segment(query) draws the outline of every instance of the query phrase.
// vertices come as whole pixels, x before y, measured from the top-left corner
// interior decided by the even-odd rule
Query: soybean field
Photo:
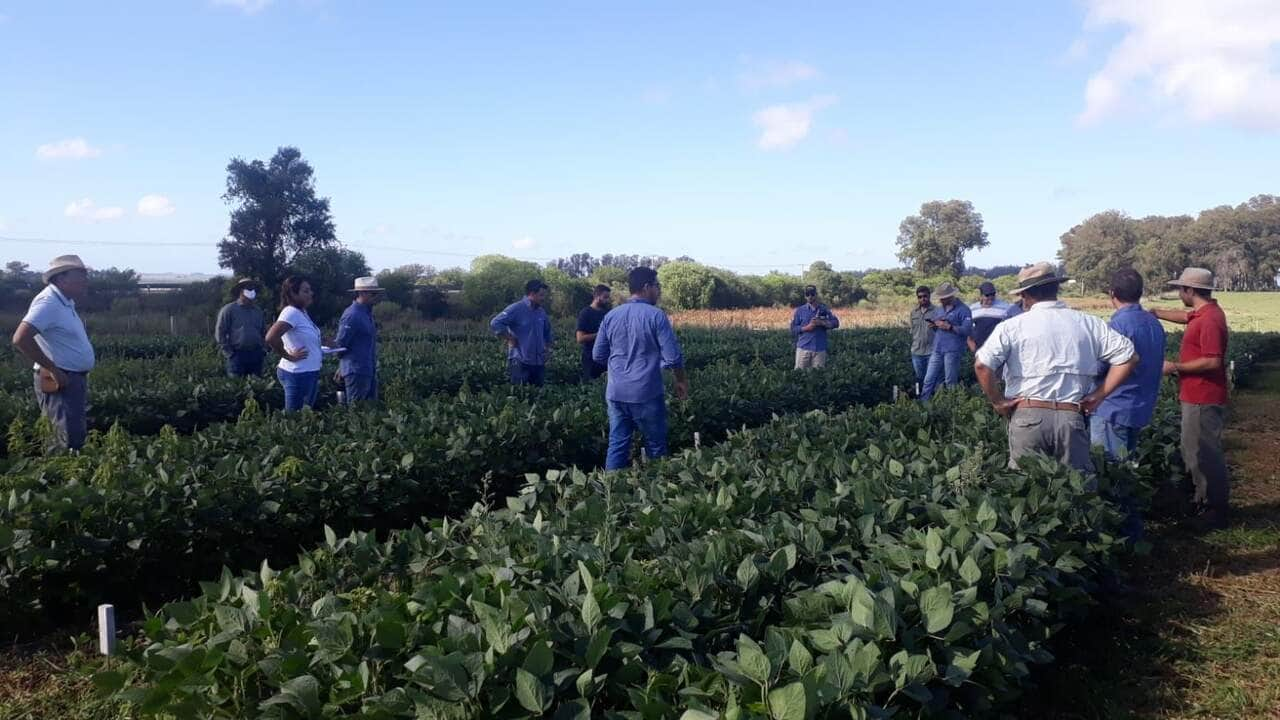
[[[91,380],[91,439],[79,455],[46,455],[49,432],[31,400],[31,370],[14,358],[0,387],[0,415],[8,429],[0,481],[0,632],[24,639],[89,632],[95,606],[111,602],[122,620],[118,652],[110,662],[82,657],[94,688],[77,711],[80,717],[265,718],[944,718],[997,716],[1032,688],[1036,669],[1053,668],[1057,638],[1085,625],[1130,549],[1118,535],[1122,502],[1143,502],[1181,476],[1176,395],[1170,384],[1134,463],[1107,463],[1089,478],[1044,458],[1009,469],[1003,423],[973,389],[950,390],[924,406],[904,396],[914,380],[902,329],[851,329],[832,333],[831,363],[824,372],[793,372],[791,337],[783,331],[679,328],[692,386],[688,401],[669,403],[673,457],[612,473],[601,471],[608,431],[602,383],[578,384],[578,348],[562,342],[552,357],[545,389],[508,387],[502,350],[482,325],[455,324],[383,337],[380,369],[385,403],[365,410],[335,406],[327,383],[316,410],[286,416],[274,378],[225,379],[220,356],[204,338],[116,336],[97,340],[100,363]],[[1280,353],[1280,335],[1240,333],[1231,338],[1236,383],[1248,384],[1259,360]]]

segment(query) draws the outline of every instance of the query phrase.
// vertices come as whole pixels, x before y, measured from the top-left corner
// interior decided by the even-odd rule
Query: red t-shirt
[[[1179,359],[1183,363],[1207,357],[1223,358],[1222,367],[1209,373],[1180,374],[1180,400],[1185,403],[1196,404],[1227,405],[1228,391],[1226,357],[1228,342],[1228,329],[1225,314],[1215,300],[1188,314],[1189,321],[1182,340]]]

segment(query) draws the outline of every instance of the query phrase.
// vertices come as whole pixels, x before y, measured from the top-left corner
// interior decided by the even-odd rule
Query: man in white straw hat
[[[46,287],[34,298],[11,340],[16,350],[35,364],[34,377],[35,394],[42,412],[53,424],[58,446],[78,451],[83,445],[87,432],[86,410],[88,395],[87,375],[95,366],[95,355],[83,322],[76,312],[75,303],[86,296],[88,288],[88,270],[77,255],[64,255],[53,259],[43,277]]]
[[[1193,525],[1204,531],[1226,527],[1228,519],[1229,481],[1222,440],[1226,406],[1228,401],[1227,354],[1229,331],[1225,314],[1213,297],[1214,277],[1208,269],[1190,267],[1168,285],[1178,288],[1179,298],[1190,311],[1151,309],[1152,313],[1161,320],[1186,325],[1177,362],[1165,361],[1163,371],[1178,378],[1182,414],[1181,447],[1184,463],[1194,485],[1194,502],[1200,512]]]
[[[1021,297],[1025,312],[999,324],[976,354],[975,372],[986,395],[1000,414],[1009,418],[1008,435],[1011,468],[1022,457],[1039,451],[1086,473],[1093,470],[1087,416],[1128,377],[1138,360],[1133,343],[1098,318],[1069,308],[1058,299],[1059,286],[1065,280],[1050,263],[1037,263],[1021,271],[1013,295]],[[1101,362],[1110,366],[1100,387],[1096,375]],[[1006,387],[1001,391],[997,375],[1003,368]]]
[[[361,277],[355,279],[353,288],[347,292],[354,295],[353,301],[341,316],[335,346],[343,349],[338,373],[345,387],[345,403],[375,402],[378,398],[377,361],[377,331],[373,316],[373,307],[381,300],[384,289],[380,287],[375,277]]]
[[[967,304],[958,301],[959,291],[952,283],[943,282],[935,289],[933,295],[941,304],[926,321],[934,330],[933,347],[920,396],[921,401],[930,399],[939,385],[954,386],[959,384],[959,372],[961,360],[967,348],[967,340],[973,329],[972,314]]]

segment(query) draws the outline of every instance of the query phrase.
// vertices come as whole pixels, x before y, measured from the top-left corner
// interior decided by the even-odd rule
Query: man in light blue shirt
[[[961,360],[967,348],[967,340],[973,329],[972,314],[967,305],[958,301],[959,290],[952,284],[944,282],[935,289],[934,295],[940,304],[929,320],[935,331],[933,347],[920,399],[929,400],[939,385],[954,386],[959,384],[959,372]]]
[[[796,350],[795,369],[823,368],[826,366],[828,345],[827,330],[839,328],[839,320],[826,306],[818,301],[817,286],[809,285],[804,288],[805,303],[795,310],[791,324],[791,332],[794,338]]]
[[[508,346],[508,368],[512,384],[542,386],[545,380],[545,368],[549,348],[553,341],[551,325],[543,305],[547,299],[549,288],[543,280],[533,279],[526,284],[526,298],[510,305],[492,319],[490,326],[495,335],[505,340]]]
[[[629,466],[633,433],[638,429],[643,435],[647,457],[651,459],[667,456],[667,423],[662,370],[670,369],[675,377],[675,396],[682,401],[688,397],[688,382],[683,367],[682,351],[667,316],[657,306],[661,291],[656,272],[650,268],[641,267],[630,271],[628,278],[632,299],[608,313],[600,325],[592,351],[593,361],[607,367],[608,377],[606,391],[610,427],[606,469],[615,470]]]
[[[35,393],[42,412],[53,423],[57,445],[76,451],[82,447],[87,434],[87,376],[95,364],[95,355],[83,322],[76,311],[75,303],[86,296],[88,288],[88,271],[78,256],[66,255],[54,259],[44,274],[45,288],[33,300],[12,339],[15,349],[35,364],[34,377]]]

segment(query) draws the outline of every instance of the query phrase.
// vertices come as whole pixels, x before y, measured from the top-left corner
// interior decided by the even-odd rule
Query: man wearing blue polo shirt
[[[804,288],[805,303],[795,310],[791,324],[791,332],[794,338],[796,351],[795,370],[826,367],[828,346],[827,331],[839,327],[839,320],[826,305],[819,303],[816,285],[809,285]]]
[[[608,374],[606,393],[609,421],[609,435],[606,470],[625,468],[630,462],[632,436],[637,429],[643,434],[647,458],[653,459],[667,455],[667,422],[662,370],[670,369],[675,377],[675,396],[682,401],[688,397],[688,383],[683,366],[682,352],[667,315],[656,306],[661,292],[656,272],[652,268],[640,267],[630,271],[628,278],[631,299],[608,313],[601,323],[592,350],[593,361],[606,366]]]
[[[1110,328],[1131,340],[1140,359],[1136,367],[1122,384],[1100,404],[1090,418],[1091,443],[1103,447],[1108,456],[1118,460],[1135,451],[1140,433],[1152,420],[1161,382],[1166,343],[1164,330],[1158,319],[1143,309],[1140,303],[1144,286],[1142,275],[1130,267],[1114,272],[1110,281],[1110,298],[1115,311],[1109,322]],[[1099,370],[1099,376],[1104,376],[1109,366],[1103,365]]]
[[[1102,447],[1109,458],[1119,460],[1136,451],[1141,432],[1152,420],[1161,382],[1166,343],[1164,330],[1158,319],[1143,309],[1140,303],[1144,286],[1142,275],[1130,267],[1114,272],[1110,281],[1110,299],[1115,311],[1108,324],[1112,329],[1132,342],[1139,359],[1133,371],[1091,414],[1089,424],[1091,445]],[[1120,532],[1131,542],[1142,540],[1144,524],[1136,502],[1123,498],[1122,505],[1128,514]],[[1111,366],[1104,363],[1099,366],[1099,386]]]

